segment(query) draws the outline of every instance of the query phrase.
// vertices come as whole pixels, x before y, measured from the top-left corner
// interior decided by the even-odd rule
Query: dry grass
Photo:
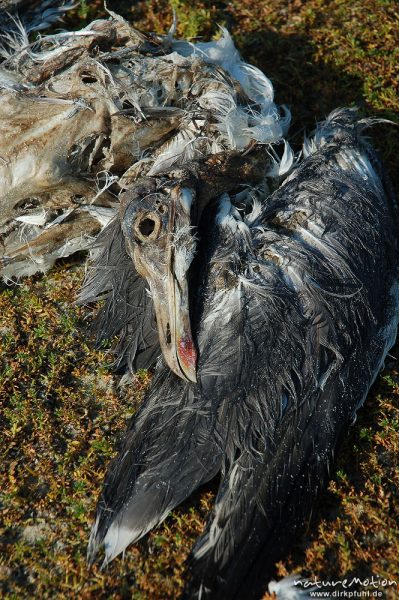
[[[18,287],[0,292],[0,380],[2,455],[1,467],[2,541],[0,576],[5,598],[108,598],[159,599],[176,598],[184,577],[184,560],[203,523],[212,500],[212,489],[204,490],[176,511],[148,538],[128,551],[125,561],[117,560],[105,571],[86,568],[85,552],[92,515],[106,467],[127,420],[137,406],[150,376],[141,372],[126,392],[119,391],[109,367],[107,349],[94,351],[87,335],[88,311],[72,305],[83,276],[81,261],[60,264],[49,276],[31,278]],[[365,114],[375,114],[398,121],[398,49],[396,3],[388,0],[283,2],[276,0],[190,3],[182,0],[172,0],[180,20],[180,35],[209,36],[217,33],[216,23],[228,25],[246,59],[258,65],[273,79],[278,101],[288,104],[294,115],[293,129],[299,142],[302,132],[337,106],[357,104]],[[338,458],[337,470],[308,531],[285,563],[278,566],[280,576],[294,570],[308,576],[341,578],[348,575],[369,576],[373,573],[399,580],[398,488],[399,414],[399,362],[390,357],[385,373],[378,379]],[[110,5],[142,29],[165,31],[170,25],[170,11],[166,2],[150,0],[136,3],[114,2]],[[385,126],[376,128],[375,140],[397,185],[398,129]],[[68,28],[104,14],[97,0],[83,5],[68,18]],[[397,597],[399,592],[390,591],[389,598]]]

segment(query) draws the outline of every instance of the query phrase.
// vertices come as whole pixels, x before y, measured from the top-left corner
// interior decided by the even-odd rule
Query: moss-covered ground
[[[184,580],[184,561],[203,524],[213,496],[212,488],[204,489],[178,509],[162,525],[105,570],[86,568],[85,553],[93,512],[108,461],[114,452],[127,420],[136,409],[150,376],[143,371],[127,387],[119,388],[109,366],[111,358],[107,347],[95,352],[88,333],[91,312],[72,304],[84,274],[81,257],[58,265],[49,275],[29,278],[16,287],[0,290],[0,330],[1,534],[0,581],[4,598],[161,599],[176,598]],[[217,23],[228,26],[245,58],[263,69],[274,82],[277,102],[289,105],[293,115],[293,130],[298,140],[334,107],[357,104],[364,114],[381,116],[399,122],[399,47],[397,2],[385,0],[284,1],[274,0],[220,2],[171,0],[179,18],[179,34],[194,37],[218,35]],[[279,576],[294,571],[310,577],[331,578],[378,575],[399,581],[399,464],[399,348],[393,349],[339,455],[335,473],[307,531],[285,562],[278,565]],[[170,7],[166,1],[127,2],[120,0],[108,4],[143,30],[166,31],[171,21]],[[381,124],[372,133],[398,190],[398,128]],[[100,3],[86,1],[67,17],[66,27],[79,26],[104,13]],[[398,587],[386,592],[388,599],[399,597]]]

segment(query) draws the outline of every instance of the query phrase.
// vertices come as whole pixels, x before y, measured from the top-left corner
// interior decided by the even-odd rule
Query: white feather
[[[83,211],[87,212],[96,218],[102,227],[104,227],[113,219],[117,212],[117,206],[110,208],[98,206],[86,206],[81,208]]]
[[[26,215],[18,216],[15,220],[22,223],[34,225],[41,226],[45,225],[47,219],[46,212],[43,208],[41,211],[32,212]]]
[[[184,211],[187,215],[190,215],[191,209],[192,204],[194,196],[193,191],[188,188],[182,188],[181,191],[180,198],[180,202],[182,207]]]
[[[316,589],[312,587],[304,589],[300,585],[301,580],[300,576],[290,575],[278,581],[271,581],[268,586],[268,589],[271,594],[275,594],[278,600],[304,600],[312,597],[312,593]]]
[[[194,157],[196,134],[188,128],[181,131],[173,137],[171,141],[156,159],[147,175],[151,176],[171,168],[181,161],[191,161]]]

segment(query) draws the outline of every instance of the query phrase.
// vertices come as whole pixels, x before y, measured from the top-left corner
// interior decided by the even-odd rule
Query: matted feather
[[[98,343],[118,337],[114,350],[116,356],[114,365],[119,368],[127,368],[132,371],[148,368],[153,365],[160,353],[159,342],[153,303],[148,293],[146,280],[139,276],[131,259],[126,252],[124,239],[119,218],[115,218],[101,233],[92,252],[92,261],[78,299],[79,304],[88,304],[101,301],[102,305],[97,309],[92,327],[96,334]]]

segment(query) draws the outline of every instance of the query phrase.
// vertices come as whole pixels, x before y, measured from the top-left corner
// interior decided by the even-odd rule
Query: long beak
[[[187,272],[176,266],[176,248],[168,243],[163,272],[158,271],[150,273],[146,270],[146,276],[149,283],[157,320],[158,329],[161,349],[164,357],[171,370],[182,378],[196,383],[196,370],[197,354],[193,340],[191,329],[189,309],[189,294],[187,276]]]
[[[196,382],[196,371],[197,355],[192,335],[189,310],[187,273],[178,276],[174,267],[173,249],[167,266],[166,293],[167,303],[158,303],[154,300],[156,314],[163,331],[160,331],[160,341],[163,354],[169,366],[177,375],[190,381]],[[163,323],[167,327],[162,327]]]
[[[193,340],[190,323],[189,300],[188,271],[193,257],[196,240],[192,233],[188,214],[177,215],[172,207],[167,220],[168,229],[158,236],[157,225],[149,236],[146,244],[134,243],[130,223],[135,223],[136,232],[144,222],[152,219],[154,223],[158,218],[154,213],[144,210],[142,220],[133,202],[129,204],[122,221],[127,225],[125,230],[129,253],[133,258],[137,271],[148,281],[156,315],[160,344],[163,355],[171,370],[183,379],[196,382],[196,372],[197,354]],[[155,237],[151,243],[151,235]]]

